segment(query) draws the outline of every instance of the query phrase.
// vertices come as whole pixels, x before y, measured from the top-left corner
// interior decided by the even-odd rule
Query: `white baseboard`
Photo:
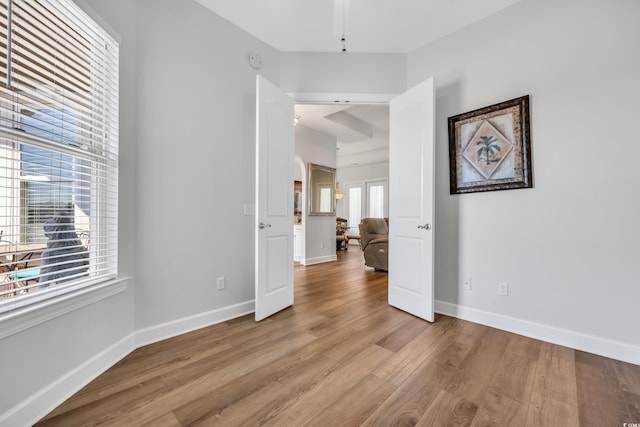
[[[477,323],[536,339],[626,362],[640,365],[640,347],[617,341],[538,323],[498,314],[473,308],[436,300],[434,310],[438,313]]]
[[[302,263],[304,265],[310,265],[323,263],[328,262],[337,261],[337,257],[334,253],[333,255],[324,256],[320,257],[308,258],[304,259]]]
[[[20,427],[33,425],[52,410],[58,406],[98,376],[123,358],[135,349],[135,343],[134,334],[130,334],[56,380],[43,388],[33,395],[0,416],[0,425],[8,427]]]
[[[113,365],[137,348],[152,343],[254,312],[254,300],[184,318],[136,331],[98,354],[84,363],[43,388],[29,398],[0,415],[0,426],[14,427],[21,427],[35,424],[39,420]]]
[[[136,348],[254,312],[254,301],[253,300],[139,330],[129,335],[61,377],[0,416],[0,426],[19,427],[32,425],[87,384],[127,355]],[[473,308],[435,300],[435,312],[481,324],[537,339],[635,364],[640,365],[640,347],[616,341],[502,315]],[[315,263],[332,261],[326,260]]]
[[[255,304],[253,299],[245,302],[183,318],[139,330],[135,332],[135,340],[136,348],[189,332],[251,313],[255,311]]]

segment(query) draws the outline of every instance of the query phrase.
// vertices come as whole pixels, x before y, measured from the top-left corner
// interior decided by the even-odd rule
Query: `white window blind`
[[[361,221],[362,217],[362,210],[361,187],[353,187],[348,189],[348,224],[352,230],[353,234],[358,234],[358,225]]]
[[[95,285],[117,274],[118,83],[118,43],[70,0],[0,0],[0,313],[83,287]]]
[[[384,218],[384,185],[368,185],[369,192],[368,203],[368,213],[369,217],[378,218]]]

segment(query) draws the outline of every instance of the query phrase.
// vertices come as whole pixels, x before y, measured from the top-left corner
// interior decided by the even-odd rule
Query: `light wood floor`
[[[398,425],[439,426],[457,425],[498,426],[621,426],[625,423],[640,422],[640,367],[443,316],[430,324],[386,305],[386,274],[363,267],[361,251],[353,247],[347,252],[339,252],[339,262],[306,267],[295,267],[295,305],[258,324],[250,315],[137,349],[42,420],[37,426],[79,426],[83,425],[154,426],[219,425],[226,426],[317,426]]]

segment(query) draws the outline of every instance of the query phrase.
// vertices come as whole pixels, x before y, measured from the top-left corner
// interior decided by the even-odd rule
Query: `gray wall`
[[[262,74],[277,85],[279,77],[279,53],[194,2],[175,0],[88,0],[89,5],[121,36],[120,86],[120,276],[133,276],[127,291],[9,337],[0,341],[0,355],[12,363],[0,363],[0,421],[6,418],[8,425],[26,425],[25,419],[32,422],[66,398],[81,379],[83,384],[133,348],[140,331],[163,327],[171,322],[254,299],[253,254],[253,216],[243,216],[243,204],[254,204],[255,116],[255,71],[248,63],[248,52],[258,52],[263,58]],[[226,290],[217,292],[214,279],[219,276],[226,276]]]
[[[138,82],[136,91],[139,108],[137,149],[139,153],[137,164],[137,247],[136,328],[145,328],[245,301],[254,299],[254,216],[243,216],[243,205],[255,203],[255,70],[248,64],[248,54],[254,51],[260,54],[264,64],[259,73],[278,85],[279,71],[279,53],[193,1],[161,0],[140,0],[138,4]],[[216,291],[216,277],[226,277],[226,290]]]
[[[406,88],[406,54],[357,54],[329,53],[281,53],[280,87],[287,92],[310,92],[355,93],[396,94],[403,92]]]
[[[98,356],[113,362],[133,348],[131,344],[117,345],[134,333],[134,298],[135,280],[131,278],[127,291],[51,320],[0,340],[0,384],[0,425],[3,414],[22,405],[29,405],[25,415],[33,422],[45,413],[35,413],[40,410],[49,410],[68,396],[58,394],[56,389],[48,395],[40,395],[46,386],[55,383],[64,387],[76,387],[78,378],[70,373],[80,373],[80,386],[98,372],[85,373],[82,369]],[[119,276],[136,276],[135,252],[136,244],[135,233],[135,186],[136,138],[135,134],[136,114],[135,104],[136,12],[135,0],[116,0],[108,2],[96,0],[88,0],[89,7],[98,13],[121,38],[120,51],[120,138],[119,249]],[[8,420],[6,425],[25,425],[28,423],[15,424]],[[115,351],[104,353],[114,346]]]
[[[305,235],[305,248],[303,264],[311,264],[329,261],[336,259],[335,244],[335,216],[312,216],[304,215],[303,220],[303,228]],[[298,124],[295,128],[295,153],[305,164],[305,176],[303,180],[303,191],[307,192],[308,163],[313,163],[329,167],[336,168],[336,138]],[[305,205],[304,213],[308,212]],[[304,199],[308,204],[308,199]]]
[[[409,87],[432,75],[436,82],[436,186],[435,251],[436,299],[472,311],[478,319],[488,312],[495,319],[502,316],[548,326],[552,335],[572,331],[577,344],[596,338],[605,350],[617,344],[637,346],[629,349],[638,361],[639,335],[636,328],[640,289],[637,278],[640,196],[637,186],[640,178],[637,124],[640,113],[640,43],[640,2],[628,0],[601,1],[597,0],[525,0],[493,16],[408,55],[408,83]],[[534,189],[449,196],[447,117],[524,95],[530,93]],[[510,296],[499,298],[496,287],[501,280],[510,283]],[[472,277],[472,292],[459,290],[464,277]]]

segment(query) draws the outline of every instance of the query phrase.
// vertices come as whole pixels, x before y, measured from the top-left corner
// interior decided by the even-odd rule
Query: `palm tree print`
[[[496,157],[497,153],[501,150],[500,146],[495,142],[499,141],[492,135],[490,136],[481,136],[479,141],[477,141],[476,145],[481,145],[477,152],[477,156],[478,162],[484,158],[486,165],[490,165],[490,163],[499,161],[501,157]]]

